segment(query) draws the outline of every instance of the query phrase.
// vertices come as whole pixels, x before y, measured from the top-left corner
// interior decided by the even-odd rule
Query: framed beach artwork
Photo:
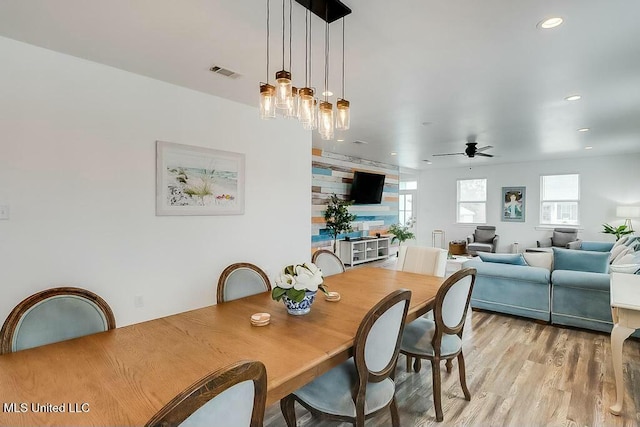
[[[525,222],[525,217],[526,187],[502,187],[502,221],[511,222]]]
[[[238,215],[244,213],[244,190],[245,158],[244,154],[160,141],[156,141],[156,215]]]

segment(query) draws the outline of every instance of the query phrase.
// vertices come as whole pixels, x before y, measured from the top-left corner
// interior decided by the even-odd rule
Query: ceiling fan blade
[[[487,146],[485,146],[477,149],[476,152],[479,152],[487,150],[493,148],[493,146],[489,145]]]
[[[487,154],[483,153],[478,153],[478,152],[474,155],[477,156],[490,157],[494,157],[494,155]]]
[[[440,156],[444,156],[461,155],[465,155],[465,153],[460,152],[458,153],[453,153],[435,154],[431,155],[435,157]]]

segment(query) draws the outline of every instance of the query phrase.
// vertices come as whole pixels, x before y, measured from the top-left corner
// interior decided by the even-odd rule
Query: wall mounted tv
[[[351,190],[350,199],[356,204],[381,204],[385,175],[358,171],[355,171]]]

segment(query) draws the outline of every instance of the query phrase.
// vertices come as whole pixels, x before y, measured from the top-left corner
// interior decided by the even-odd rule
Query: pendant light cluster
[[[344,56],[345,34],[344,17],[352,11],[338,0],[295,0],[306,8],[305,19],[305,86],[299,89],[292,85],[291,64],[292,18],[292,0],[289,0],[289,70],[285,70],[285,35],[286,31],[285,6],[285,0],[282,0],[282,69],[275,74],[275,86],[269,84],[269,72],[270,0],[267,0],[267,78],[266,83],[260,83],[260,118],[265,119],[276,118],[276,111],[288,118],[297,118],[305,129],[309,130],[318,129],[320,135],[323,140],[331,140],[334,136],[334,129],[341,130],[348,130],[350,125],[349,101],[344,98],[344,74],[345,66]],[[333,106],[328,98],[329,54],[329,23],[342,18],[342,97],[337,100],[335,121]],[[311,11],[325,21],[325,49],[324,53],[325,67],[323,100],[318,102],[315,89],[311,86]]]

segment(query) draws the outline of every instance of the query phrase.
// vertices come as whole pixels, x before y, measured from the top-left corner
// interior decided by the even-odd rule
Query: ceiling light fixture
[[[586,150],[590,150],[594,148],[591,146],[587,146],[583,148]]]
[[[270,33],[269,29],[270,13],[270,8],[269,6],[270,0],[267,0],[266,5],[267,3],[266,36],[266,70],[267,78],[265,83],[260,83],[260,102],[259,106],[260,116],[263,119],[268,119],[275,118],[275,87],[268,82],[269,74],[269,37]]]
[[[344,16],[342,19],[342,91],[341,98],[337,100],[337,112],[336,129],[341,130],[348,130],[350,126],[350,102],[344,98],[345,88],[345,27]]]
[[[563,22],[563,18],[559,17],[553,17],[544,20],[538,23],[538,26],[543,29],[549,29],[554,28],[562,24]]]
[[[286,56],[285,46],[286,42],[286,2],[282,0],[282,69],[276,73],[276,86],[270,85],[268,81],[269,70],[270,4],[267,0],[267,82],[260,84],[260,117],[266,119],[275,117],[276,107],[287,117],[297,117],[304,128],[309,130],[318,128],[322,139],[334,139],[334,129],[345,130],[349,128],[349,102],[344,99],[344,19],[343,26],[342,98],[337,101],[338,112],[342,114],[338,123],[334,123],[333,109],[328,97],[333,96],[332,92],[328,90],[329,82],[329,53],[330,49],[329,24],[351,13],[350,9],[338,0],[295,0],[306,9],[305,22],[305,86],[299,89],[293,86],[291,78],[292,48],[292,0],[289,0],[289,70],[285,70]],[[325,73],[323,101],[319,103],[315,96],[316,92],[311,83],[311,46],[311,12],[325,21]]]
[[[578,94],[574,95],[568,96],[564,99],[567,101],[576,101],[581,99],[581,95],[577,95]]]
[[[590,128],[581,128],[576,130],[579,132],[586,132],[590,131]]]

